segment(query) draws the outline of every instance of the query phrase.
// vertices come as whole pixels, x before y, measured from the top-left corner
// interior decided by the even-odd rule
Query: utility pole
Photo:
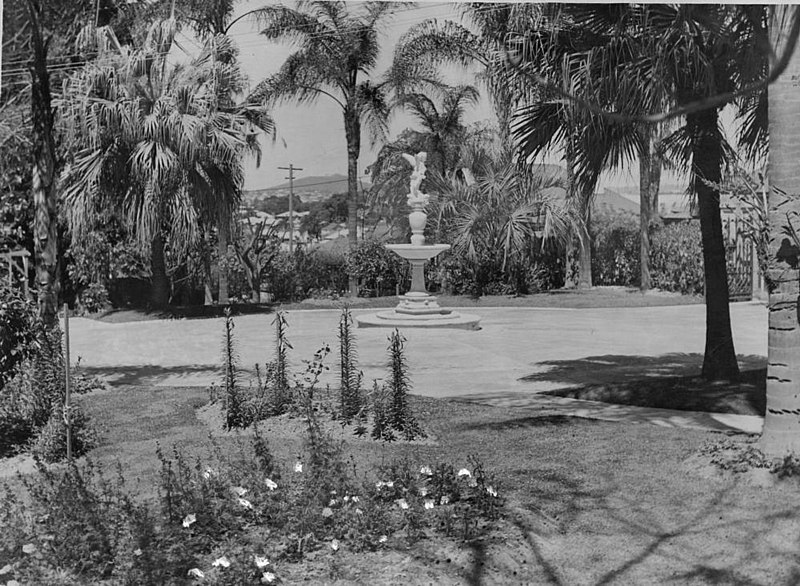
[[[294,167],[291,162],[288,167],[278,167],[280,170],[289,170],[289,176],[285,178],[289,180],[289,186],[290,190],[288,204],[289,202],[289,253],[293,253],[293,189],[294,171],[301,171],[304,169]]]

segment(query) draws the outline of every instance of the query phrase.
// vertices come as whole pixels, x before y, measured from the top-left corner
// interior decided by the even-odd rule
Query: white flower
[[[264,583],[271,583],[275,581],[276,579],[276,575],[270,572],[264,572],[262,575],[261,581]]]
[[[486,489],[487,493],[491,495],[493,497],[497,497],[497,493],[495,489],[491,486],[487,486]]]
[[[184,518],[182,523],[183,527],[188,528],[194,523],[196,522],[196,518],[195,514],[187,514]]]
[[[252,503],[248,500],[242,498],[238,498],[238,503],[243,507],[247,509],[252,509],[253,507]]]
[[[337,502],[337,500],[335,499],[331,499],[328,506],[331,507],[336,506]]]
[[[433,473],[430,467],[428,466],[423,466],[420,470],[420,474],[423,475],[431,476]]]
[[[242,497],[246,495],[248,491],[248,489],[238,486],[230,488],[232,492],[240,497]]]
[[[409,508],[409,506],[406,500],[404,499],[398,499],[396,502],[401,509],[405,510]]]
[[[274,481],[268,478],[264,481],[266,485],[269,490],[273,490],[277,488],[279,486]]]
[[[471,487],[477,487],[477,481],[473,478],[469,481],[468,486]]]
[[[343,498],[344,503],[345,502],[348,502],[350,498],[349,495],[345,495]]]
[[[431,499],[426,499],[424,503],[424,508],[427,509],[433,509],[434,507],[434,501]]]
[[[388,487],[389,488],[393,487],[393,481],[385,481],[387,482],[382,481],[378,481],[377,483],[376,481],[376,488],[380,489],[384,487]]]
[[[355,513],[359,515],[363,515],[363,511],[361,509],[357,508],[355,509]]]
[[[335,539],[330,542],[330,548],[334,551],[338,551],[339,547],[339,543],[338,540]]]
[[[379,543],[385,543],[387,540],[388,539],[386,535],[382,535],[378,540]]]
[[[294,466],[294,472],[298,473],[302,473],[303,471],[303,466],[302,462],[298,461],[297,461]]]
[[[419,490],[419,492],[420,496],[424,497],[427,496],[428,492],[428,489],[425,487],[421,487]]]
[[[457,475],[458,477],[462,477],[467,476],[465,477],[470,477],[472,476],[469,470],[465,468],[463,468],[458,471]]]
[[[138,557],[142,555],[142,550],[138,548],[133,552],[134,557],[135,556]]]
[[[22,549],[23,553],[27,554],[31,554],[36,553],[37,549],[35,545],[31,543],[30,543],[23,545]]]
[[[352,502],[357,503],[359,502],[359,497],[357,496],[352,496],[351,498]]]
[[[7,564],[0,568],[0,576],[7,574],[12,572],[13,568],[11,564]]]
[[[257,555],[254,555],[254,560],[256,565],[259,569],[263,569],[265,567],[270,563],[267,557],[261,557]]]
[[[333,511],[328,507],[324,507],[326,508],[323,508],[322,513],[321,513],[324,518],[327,518],[333,515]]]
[[[187,573],[187,575],[192,576],[198,578],[203,578],[206,576],[205,575],[200,569],[196,568],[191,568]]]
[[[217,558],[213,563],[212,561],[212,566],[217,567],[219,567],[228,568],[231,564],[230,560],[225,556],[221,556],[223,557]]]
[[[449,498],[447,495],[443,495],[440,499],[440,505],[445,505],[449,503]]]
[[[13,579],[6,583],[6,586],[22,586],[21,583]]]
[[[211,468],[206,468],[206,469],[203,474],[204,479],[209,479],[216,474],[214,472]]]

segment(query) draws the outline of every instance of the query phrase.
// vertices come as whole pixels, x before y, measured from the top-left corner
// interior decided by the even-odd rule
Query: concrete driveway
[[[665,307],[595,309],[486,308],[476,311],[482,318],[480,331],[406,329],[407,356],[414,393],[432,397],[463,397],[496,404],[515,404],[536,392],[588,382],[636,380],[647,377],[700,373],[705,333],[703,305]],[[113,324],[78,318],[70,320],[72,353],[90,373],[105,377],[109,382],[174,386],[205,385],[220,381],[219,370],[223,319],[167,320]],[[306,310],[287,313],[288,337],[292,345],[291,360],[297,371],[325,342],[331,346],[329,381],[334,382],[338,344],[336,336],[339,313],[334,310]],[[767,310],[761,303],[738,303],[731,306],[735,346],[743,369],[764,367],[767,346]],[[274,351],[273,315],[250,315],[235,318],[235,337],[244,370],[271,359]],[[354,330],[366,385],[385,376],[388,329],[369,328]]]

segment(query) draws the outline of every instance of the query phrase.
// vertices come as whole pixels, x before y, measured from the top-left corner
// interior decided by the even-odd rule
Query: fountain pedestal
[[[425,287],[424,268],[425,262],[451,247],[443,243],[436,245],[414,244],[390,244],[386,247],[410,262],[412,269],[412,280],[409,292],[398,297],[400,301],[395,309],[356,317],[358,327],[392,327],[455,328],[473,330],[480,329],[478,316],[458,313],[446,308],[442,308],[437,302],[437,297],[428,294]]]

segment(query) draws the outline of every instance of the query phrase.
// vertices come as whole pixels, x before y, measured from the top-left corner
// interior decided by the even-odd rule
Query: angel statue
[[[426,171],[425,163],[427,158],[427,152],[419,152],[414,156],[403,153],[402,156],[413,168],[410,183],[410,192],[408,196],[408,203],[412,206],[422,206],[426,205],[429,199],[428,195],[421,192],[419,188],[421,183],[425,179]]]

